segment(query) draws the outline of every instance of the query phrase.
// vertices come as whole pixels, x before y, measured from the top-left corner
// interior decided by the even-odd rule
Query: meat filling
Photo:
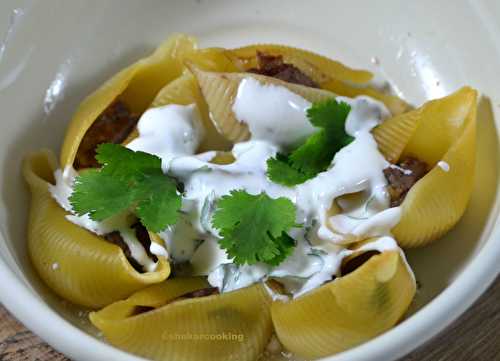
[[[380,254],[380,252],[376,251],[366,251],[368,252],[361,253],[361,254],[349,259],[346,259],[345,262],[342,262],[341,269],[341,275],[342,277],[347,275],[353,272],[363,265],[364,264],[372,257],[378,254]]]
[[[124,253],[127,259],[134,269],[139,272],[143,273],[143,267],[133,258],[130,250],[128,246],[121,235],[119,231],[114,231],[103,236],[107,241],[120,247]],[[148,256],[155,262],[158,260],[156,256],[150,252],[150,248],[151,242],[149,235],[146,228],[139,222],[138,222],[131,226],[135,229],[135,233],[138,240],[144,248]]]
[[[319,85],[297,67],[291,64],[284,63],[282,55],[273,56],[275,55],[270,55],[257,51],[258,68],[252,68],[247,71],[249,72],[269,76],[291,83],[299,84],[310,87],[319,88]]]
[[[216,287],[209,287],[205,288],[193,291],[182,295],[180,298],[187,299],[192,298],[196,298],[209,296],[219,294],[219,289]]]
[[[85,134],[80,144],[75,158],[74,165],[74,169],[93,168],[100,167],[95,158],[97,145],[104,143],[114,143],[118,144],[123,142],[136,126],[139,116],[130,112],[127,106],[122,102],[118,100],[110,105],[95,121]]]
[[[408,192],[414,184],[428,172],[428,166],[425,162],[413,157],[407,157],[401,161],[398,165],[391,165],[383,171],[386,178],[389,184],[388,189],[391,201],[391,207],[399,206],[404,200]]]

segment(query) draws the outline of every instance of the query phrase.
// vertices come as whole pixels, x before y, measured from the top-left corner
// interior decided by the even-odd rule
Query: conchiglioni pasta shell
[[[190,292],[208,287],[210,286],[204,277],[186,277],[184,278],[172,278],[167,281],[150,286],[133,294],[125,300],[118,301],[108,306],[97,312],[93,312],[89,314],[90,319],[95,326],[100,329],[105,329],[108,325],[114,321],[121,321],[138,313],[138,309],[146,307],[154,308],[158,308],[168,303],[174,299]]]
[[[400,222],[392,231],[399,243],[403,247],[414,247],[426,244],[440,237],[452,228],[462,216],[472,193],[475,164],[475,157],[477,92],[471,88],[465,87],[455,93],[444,98],[428,102],[419,109],[407,115],[408,120],[411,116],[416,123],[415,129],[402,152],[402,157],[409,156],[414,156],[426,162],[433,168],[411,188],[402,204],[402,216]],[[441,168],[438,164],[439,160],[445,162],[444,168],[448,166],[450,170]],[[395,139],[395,148],[400,147]],[[404,115],[400,122],[404,122]]]
[[[192,66],[191,69],[195,75],[204,98],[208,105],[211,118],[215,125],[218,131],[228,139],[234,142],[240,142],[246,140],[251,136],[248,127],[245,123],[241,122],[236,119],[232,109],[239,85],[242,79],[250,77],[255,79],[264,84],[271,84],[283,86],[311,102],[319,101],[335,97],[335,94],[328,91],[285,82],[277,79],[265,76],[247,73],[220,73],[203,71]]]
[[[202,121],[205,134],[198,150],[200,152],[211,150],[227,150],[231,148],[231,143],[216,130],[214,125],[210,118],[207,105],[202,95],[197,82],[193,74],[189,71],[185,70],[183,74],[168,84],[160,90],[151,104],[151,107],[158,107],[173,104],[185,105],[196,104]],[[238,71],[233,63],[225,54],[225,50],[220,48],[209,48],[194,51],[185,57],[185,61],[194,66],[210,71]],[[135,129],[124,143],[126,144],[138,136],[137,128]]]
[[[197,50],[186,57],[186,62],[193,66],[206,71],[229,72],[239,72],[243,70],[241,66],[227,50],[223,48],[206,48]]]
[[[257,67],[257,59],[256,55],[257,51],[273,55],[282,55],[284,62],[292,64],[297,67],[317,83],[322,88],[343,96],[354,97],[360,95],[368,95],[383,102],[394,115],[402,113],[408,108],[408,104],[398,97],[384,93],[374,88],[370,83],[373,77],[371,72],[364,70],[356,70],[348,67],[339,62],[306,50],[281,45],[269,44],[257,44],[228,51],[231,55],[243,64],[244,70]]]
[[[386,120],[372,131],[372,133],[378,145],[379,150],[390,163],[397,163],[415,130],[419,119],[421,118],[421,110],[417,109],[412,111],[395,116]]]
[[[403,113],[409,109],[409,105],[403,100],[396,96],[384,93],[378,90],[374,87],[370,85],[362,86],[355,84],[349,84],[336,79],[334,79],[322,85],[322,88],[336,93],[337,94],[348,97],[354,97],[364,95],[369,96],[384,103],[392,115],[398,115]]]
[[[129,263],[121,249],[98,236],[72,223],[65,218],[68,213],[56,203],[49,191],[49,184],[54,182],[53,173],[56,168],[56,157],[49,151],[44,150],[27,156],[24,161],[23,172],[30,189],[32,197],[28,230],[28,250],[33,265],[44,282],[59,296],[76,304],[92,308],[99,308],[126,297],[134,292],[147,286],[165,280],[171,272],[168,261],[161,257],[156,271],[142,274],[137,272]]]
[[[159,92],[152,105],[153,107],[162,106],[170,104],[178,104],[183,105],[196,104],[203,125],[204,133],[203,139],[198,150],[200,152],[211,150],[226,150],[231,148],[231,143],[222,135],[218,132],[210,118],[207,105],[201,93],[195,78],[192,73],[187,72],[169,84]]]
[[[287,349],[299,356],[309,360],[337,353],[361,344],[391,328],[400,320],[409,306],[415,294],[415,282],[399,252],[391,251],[374,256],[353,272],[289,302],[275,301],[272,306],[272,318],[278,338]]]
[[[269,55],[281,55],[285,63],[289,63],[294,65],[301,69],[305,74],[320,84],[331,79],[333,77],[336,79],[357,84],[364,84],[368,82],[373,78],[373,74],[365,70],[356,70],[348,67],[339,62],[318,54],[305,50],[288,46],[273,44],[257,44],[234,49],[228,51],[230,55],[234,56],[241,60],[246,67],[246,69],[258,67],[256,54],[259,51]]]
[[[191,278],[172,278],[163,283],[141,291],[127,300],[109,306],[101,311],[90,315],[91,320],[95,326],[99,328],[110,343],[125,350],[153,360],[200,361],[217,361],[222,360],[255,361],[262,352],[272,333],[270,310],[271,299],[262,285],[257,285],[224,294],[197,298],[184,299],[168,303],[176,297],[200,287],[186,286],[186,282],[193,282]],[[137,306],[152,306],[156,309],[144,313],[134,314],[133,309]],[[175,287],[175,291],[170,290]]]
[[[195,42],[193,38],[183,35],[173,35],[150,56],[140,60],[123,70],[110,79],[81,103],[68,127],[61,151],[60,162],[62,166],[72,165],[77,151],[81,141],[87,131],[99,115],[118,97],[135,113],[140,114],[148,107],[158,91],[166,84],[177,77],[182,73],[184,57],[195,49]]]

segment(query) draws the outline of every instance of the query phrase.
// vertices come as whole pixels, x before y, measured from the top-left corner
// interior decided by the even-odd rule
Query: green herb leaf
[[[345,123],[351,106],[344,102],[338,102],[333,98],[322,102],[314,103],[307,111],[307,115],[310,122],[315,126],[321,129],[309,137],[306,142],[295,150],[288,156],[279,154],[274,158],[270,158],[267,162],[268,170],[267,172],[268,176],[273,182],[289,186],[300,184],[309,179],[313,178],[319,173],[327,169],[336,153],[342,148],[352,142],[354,138],[349,135],[345,132]]]
[[[133,194],[129,191],[127,182],[116,178],[108,174],[102,173],[96,169],[89,169],[81,173],[75,180],[75,187],[70,199],[71,204],[76,213],[80,215],[88,213],[92,220],[102,220],[110,217],[127,209],[133,201]]]
[[[227,195],[222,197],[219,201],[214,215],[212,219],[212,225],[218,229],[222,238],[219,242],[220,246],[227,251],[228,255],[234,258],[234,264],[254,264],[258,262],[263,262],[275,266],[282,262],[292,251],[295,246],[295,241],[286,233],[291,228],[296,226],[295,221],[296,210],[294,204],[287,198],[272,199],[264,193],[252,195],[242,190],[236,190]]]
[[[151,154],[140,151],[135,152],[119,144],[105,143],[98,146],[96,153],[96,160],[105,167],[101,169],[108,174],[112,174],[113,176],[128,179],[134,179],[135,177],[139,177],[143,174],[154,169],[161,170],[161,159],[158,157]]]
[[[267,174],[270,179],[275,182],[288,186],[293,186],[297,184],[302,183],[309,179],[307,175],[296,169],[292,165],[290,160],[288,156],[278,153],[275,158],[269,158],[267,161]]]
[[[161,159],[153,155],[143,152],[135,152],[120,145],[105,143],[98,146],[96,159],[104,166],[100,169],[93,169],[84,171],[76,178],[73,192],[70,198],[70,202],[74,211],[79,215],[89,214],[90,218],[96,221],[101,221],[129,209],[135,212],[147,229],[154,232],[159,232],[177,221],[177,215],[181,205],[181,197],[176,188],[176,182],[162,173],[161,166]]]

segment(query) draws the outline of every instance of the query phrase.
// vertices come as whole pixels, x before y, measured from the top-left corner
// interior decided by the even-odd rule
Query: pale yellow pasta
[[[231,143],[220,133],[217,130],[209,115],[208,107],[201,93],[195,78],[192,73],[187,72],[180,77],[169,84],[159,92],[152,105],[153,107],[171,104],[178,104],[183,105],[196,104],[200,117],[203,123],[204,133],[203,140],[198,150],[200,152],[211,150],[227,150],[231,148]]]
[[[386,120],[372,131],[374,137],[377,142],[379,151],[383,154],[388,161],[395,164],[399,159],[410,138],[413,134],[417,126],[417,122],[421,115],[419,110],[409,112],[398,115]]]
[[[101,311],[90,315],[92,323],[101,330],[110,343],[125,350],[153,360],[202,361],[236,360],[241,361],[254,361],[261,354],[271,335],[272,327],[270,312],[271,299],[262,284],[219,295],[175,300],[178,296],[207,286],[205,280],[198,278],[174,278],[161,284],[150,287],[132,296],[128,299],[109,306]],[[146,312],[140,313],[145,307],[152,308]]]
[[[110,325],[113,321],[121,321],[137,314],[139,309],[152,308],[158,308],[181,296],[194,291],[209,287],[208,283],[204,277],[186,277],[184,278],[173,278],[169,280],[146,288],[133,294],[126,299],[118,301],[96,312],[89,313],[89,317],[92,323],[99,329],[109,329]]]
[[[168,261],[161,257],[156,271],[142,274],[137,272],[129,263],[121,249],[98,236],[72,223],[65,218],[68,213],[56,203],[49,191],[49,185],[54,182],[53,172],[56,168],[56,158],[51,152],[43,150],[26,156],[23,166],[24,177],[29,186],[32,197],[28,230],[28,249],[31,260],[37,272],[44,282],[59,296],[76,304],[92,308],[98,308],[121,299],[146,286],[162,281],[167,278],[170,272]]]
[[[373,74],[365,70],[356,70],[348,67],[339,62],[306,50],[281,45],[271,44],[256,44],[228,51],[228,54],[233,58],[235,63],[240,65],[240,70],[245,70],[257,67],[257,58],[256,56],[258,51],[268,55],[281,55],[285,63],[289,63],[294,65],[312,79],[322,88],[333,92],[339,95],[354,97],[360,95],[368,95],[383,102],[394,115],[399,114],[408,109],[408,105],[401,99],[395,96],[381,92],[372,86],[369,82],[373,79]]]
[[[360,87],[353,85],[334,79],[329,82],[324,84],[323,88],[343,96],[352,97],[366,95],[378,100],[385,104],[389,110],[394,115],[398,115],[403,113],[409,109],[408,104],[397,96],[386,94],[378,90],[374,86],[367,85],[364,87]]]
[[[194,104],[196,105],[202,121],[203,122],[204,134],[203,140],[198,150],[200,152],[211,150],[229,150],[232,144],[220,133],[216,130],[215,126],[210,117],[205,99],[202,95],[197,82],[193,74],[186,69],[181,76],[169,83],[158,92],[150,106],[157,107],[173,104],[185,105]],[[217,48],[195,50],[185,57],[185,63],[210,71],[235,71],[238,69],[225,54],[225,50]],[[126,144],[138,136],[137,130],[134,130],[124,143]]]
[[[373,78],[373,74],[365,70],[358,70],[352,69],[339,62],[315,53],[305,50],[293,47],[275,44],[256,44],[228,50],[228,56],[232,57],[235,63],[240,64],[241,70],[258,67],[257,51],[267,55],[282,56],[285,63],[292,64],[297,67],[308,76],[321,85],[322,84],[329,81],[333,77],[339,80],[356,84],[366,84]]]
[[[194,51],[196,45],[193,38],[183,35],[173,35],[150,56],[138,61],[120,72],[103,84],[100,88],[90,95],[80,104],[67,129],[60,156],[60,162],[62,166],[72,165],[80,143],[87,131],[101,113],[118,97],[130,108],[132,112],[140,114],[150,105],[159,90],[166,84],[181,75],[183,68],[183,61],[185,56]]]
[[[234,142],[238,142],[246,140],[250,137],[250,133],[246,124],[237,120],[232,110],[232,106],[236,95],[238,87],[242,79],[251,77],[264,84],[273,84],[283,86],[297,94],[312,102],[319,101],[331,98],[336,95],[328,91],[285,82],[281,80],[261,75],[245,73],[221,73],[204,71],[194,67],[190,67],[196,77],[202,93],[208,105],[212,120],[219,131],[228,139]]]
[[[477,93],[472,88],[464,87],[452,95],[426,103],[422,107],[383,123],[375,132],[375,136],[380,145],[381,151],[392,161],[409,156],[414,156],[430,165],[431,170],[411,188],[402,205],[402,217],[399,224],[392,230],[401,247],[414,247],[423,245],[437,239],[451,229],[463,215],[472,191],[475,163],[476,111]]]
[[[272,304],[272,318],[278,338],[284,346],[295,354],[309,360],[337,353],[365,342],[394,326],[405,313],[415,294],[415,281],[398,251],[390,251],[371,257],[367,262],[350,274],[335,280],[289,302],[277,301]]]
[[[227,50],[223,48],[206,48],[204,49],[199,49],[189,54],[186,58],[186,63],[190,65],[207,71],[230,72],[237,72],[241,71],[241,66]]]
[[[67,213],[51,198],[48,187],[54,177],[46,174],[42,177],[28,168],[47,158],[45,172],[55,172],[55,165],[47,152],[26,158],[25,174],[33,195],[29,233],[30,255],[33,263],[44,281],[59,295],[77,304],[97,308],[128,296],[133,292],[146,286],[166,279],[171,271],[166,259],[161,258],[158,269],[154,272],[140,274],[132,268],[120,248],[68,221],[65,217]],[[173,35],[151,55],[133,64],[116,75],[83,101],[69,125],[62,148],[60,159],[62,168],[72,165],[81,142],[87,131],[101,113],[118,97],[135,113],[141,113],[149,106],[158,91],[167,83],[182,74],[184,57],[195,50],[195,40],[184,35]],[[58,265],[57,272],[52,269],[53,263]]]

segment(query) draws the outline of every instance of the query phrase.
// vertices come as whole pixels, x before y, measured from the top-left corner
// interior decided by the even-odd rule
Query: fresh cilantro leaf
[[[352,142],[353,138],[345,132],[345,122],[350,110],[350,105],[344,102],[338,102],[334,98],[321,102],[314,103],[307,111],[307,115],[310,122],[315,126],[322,129],[308,137],[307,141],[287,156],[279,154],[274,158],[270,158],[267,163],[268,167],[267,175],[273,182],[289,186],[291,186],[302,183],[314,177],[319,173],[327,169],[336,153],[342,148]]]
[[[290,160],[295,167],[307,174],[316,174],[326,169],[329,165],[335,154],[342,148],[352,142],[354,138],[349,135],[345,132],[345,122],[350,111],[351,106],[344,102],[338,102],[333,98],[322,102],[314,103],[307,111],[307,115],[309,120],[314,126],[323,128],[319,132],[314,134],[307,139],[305,143],[290,155]]]
[[[320,130],[320,131],[310,136],[303,145],[290,154],[289,159],[290,164],[308,179],[312,178],[320,172],[326,170],[330,164],[333,157],[337,150],[334,144],[330,141],[329,136],[325,130]]]
[[[181,198],[177,191],[175,182],[172,180],[166,181],[165,176],[158,167],[156,174],[151,174],[142,181],[141,186],[141,191],[145,193],[139,198],[140,200],[135,211],[145,227],[150,230],[156,232],[163,230],[169,225],[176,223],[178,212],[182,204]]]
[[[282,262],[289,256],[291,255],[295,247],[296,243],[294,239],[287,233],[283,232],[280,237],[274,238],[274,240],[277,245],[279,252],[280,253],[273,258],[266,262],[273,266],[278,266]]]
[[[338,102],[334,97],[326,100],[314,103],[311,107],[307,109],[307,115],[311,123],[315,126],[327,129],[333,128],[345,135],[344,128],[344,123],[351,109],[350,105],[342,101]]]
[[[158,157],[151,154],[140,151],[135,152],[119,144],[105,143],[98,146],[96,154],[96,160],[105,167],[103,168],[107,174],[112,174],[115,176],[127,179],[133,179],[153,169],[161,169],[161,159]]]
[[[93,220],[102,220],[110,217],[127,209],[129,205],[133,200],[133,194],[129,192],[127,183],[119,179],[114,178],[107,174],[102,174],[99,170],[91,169],[82,172],[75,180],[75,189],[70,198],[73,209],[80,215],[88,213]]]
[[[161,159],[153,155],[142,152],[135,152],[120,145],[105,143],[98,146],[96,159],[104,166],[100,169],[93,169],[85,171],[75,179],[75,185],[70,200],[73,210],[79,215],[89,214],[90,218],[96,221],[101,221],[129,209],[134,210],[146,228],[154,232],[159,232],[177,221],[177,213],[181,206],[181,197],[176,188],[176,181],[164,175],[161,169]]]
[[[230,194],[222,197],[218,202],[216,211],[212,219],[212,226],[218,229],[222,238],[219,242],[220,246],[225,249],[230,257],[234,258],[233,262],[237,264],[254,264],[258,262],[263,262],[275,266],[282,262],[292,251],[295,246],[295,242],[286,232],[291,228],[296,226],[295,221],[296,210],[294,205],[289,199],[281,197],[276,199],[272,199],[264,193],[252,195],[242,190],[233,190]]]
[[[278,153],[275,158],[269,158],[267,161],[267,174],[269,178],[275,182],[288,186],[293,186],[297,184],[302,183],[309,179],[307,175],[294,168],[293,167],[288,156]]]

